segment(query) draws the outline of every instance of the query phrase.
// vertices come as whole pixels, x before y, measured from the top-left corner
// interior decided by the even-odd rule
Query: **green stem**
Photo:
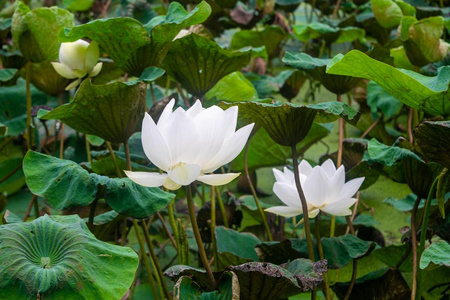
[[[260,215],[262,219],[264,227],[268,237],[269,241],[273,241],[273,238],[269,227],[267,221],[265,214],[259,202],[256,191],[252,183],[249,172],[248,167],[248,153],[249,145],[251,138],[249,138],[245,147],[244,154],[244,168],[246,177],[253,196]]]
[[[229,227],[228,220],[225,209],[224,204],[222,200],[222,198],[219,190],[218,187],[212,187],[214,188],[217,195],[218,202],[220,209],[223,220],[224,226],[228,228]]]
[[[131,157],[130,154],[128,141],[127,140],[124,144],[125,153],[126,159],[126,164],[127,170],[132,171]]]
[[[414,300],[417,290],[417,257],[418,259],[417,252],[417,243],[416,222],[416,216],[418,208],[421,198],[420,196],[417,196],[416,201],[415,201],[411,215],[411,246],[413,258],[413,275],[411,289],[411,299]]]
[[[89,163],[92,163],[92,160],[90,152],[90,144],[87,136],[85,133],[85,144],[87,156],[87,159]]]
[[[174,205],[175,197],[167,207],[169,219],[169,223],[172,229],[173,234],[176,242],[177,242],[177,250],[178,252],[179,244],[178,246],[179,235],[178,228],[176,224],[173,206],[171,205]]]
[[[298,167],[298,163],[296,149],[296,145],[292,145],[291,148],[293,163],[294,174],[295,182],[302,206],[304,225],[304,230],[306,237],[307,242],[309,259],[314,262],[315,260],[314,256],[313,245],[311,236],[309,219],[307,202],[300,182],[300,176]]]
[[[96,196],[95,200],[92,203],[90,209],[88,223],[88,227],[92,233],[94,220],[96,208],[98,201],[99,200],[97,196]]]
[[[320,259],[323,260],[324,258],[323,247],[322,247],[320,231],[319,222],[319,215],[318,215],[315,220],[315,236],[316,238],[318,251]],[[330,294],[329,282],[328,278],[327,273],[324,273],[323,276],[325,285],[324,292],[326,300],[330,300],[331,299]]]
[[[152,271],[150,265],[145,248],[145,247],[136,219],[132,219],[133,225],[136,235],[142,254],[143,261],[147,271],[149,281],[152,291],[154,299],[160,299],[160,297],[156,289],[156,286],[153,278]]]
[[[192,197],[192,188],[189,184],[186,188],[187,199],[188,205],[188,209],[192,227],[197,244],[199,252],[200,257],[203,265],[213,285],[214,289],[216,289],[217,285],[216,281],[210,267],[202,241],[196,218],[195,211],[194,203]]]
[[[431,201],[435,194],[436,188],[437,183],[440,177],[441,176],[437,176],[433,182],[426,200],[424,209],[424,213],[421,230],[420,240],[420,244],[417,253],[417,257],[419,261],[425,248],[426,237],[428,225],[429,209],[430,211]],[[420,268],[417,271],[417,293],[415,299],[420,300],[422,291],[421,287],[422,275]]]
[[[31,63],[29,60],[26,64],[26,98],[27,118],[26,122],[27,126],[27,132],[26,136],[27,142],[27,148],[30,149],[33,147],[33,136],[31,122],[32,118],[31,114],[32,102],[30,85],[31,83]]]
[[[158,211],[156,214],[159,219],[160,219],[161,223],[167,234],[169,238],[175,249],[178,249],[177,244],[174,238],[170,232],[169,229],[166,224],[164,219],[160,213]],[[149,223],[150,225],[150,222]]]
[[[214,266],[216,271],[219,271],[218,258],[217,248],[215,232],[216,222],[216,209],[215,192],[214,194],[215,189],[211,186],[211,236],[213,252],[214,260]]]
[[[35,200],[33,206],[34,204],[34,208],[35,218],[39,218],[40,217],[39,208],[38,197],[36,196]]]
[[[106,141],[105,143],[111,156],[113,160],[114,165],[115,167],[116,174],[120,179],[122,176],[122,174],[118,164],[117,159],[115,155],[114,150],[113,150],[110,142]]]
[[[154,251],[153,246],[151,242],[151,238],[147,228],[148,228],[147,224],[146,224],[145,220],[142,220],[141,224],[144,234],[145,239],[150,253],[150,257],[154,268],[157,272],[157,276],[156,276],[158,283],[158,284],[163,291],[166,298],[170,300],[172,299],[171,295],[169,292],[166,281],[165,281],[159,261]]]
[[[351,295],[352,290],[355,283],[356,278],[357,274],[357,259],[355,258],[354,257],[353,262],[352,276],[351,280],[350,285],[344,298],[344,300],[348,300]],[[348,216],[346,216],[346,220],[350,229],[350,231],[352,235],[355,235],[355,231],[350,217]]]

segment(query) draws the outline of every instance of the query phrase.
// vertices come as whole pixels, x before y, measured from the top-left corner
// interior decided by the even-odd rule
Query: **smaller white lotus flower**
[[[67,91],[79,85],[81,81],[81,79],[87,75],[91,77],[98,75],[102,68],[102,62],[98,63],[99,55],[99,49],[98,44],[94,41],[90,43],[80,39],[74,42],[61,43],[59,53],[59,58],[60,62],[51,62],[56,72],[63,77],[70,79],[79,78],[66,87]]]
[[[197,101],[193,106],[186,111],[180,107],[172,112],[175,102],[173,98],[164,109],[156,125],[153,119],[146,113],[143,121],[141,138],[144,150],[146,155],[153,164],[166,173],[140,172],[125,171],[126,175],[133,181],[141,185],[149,187],[157,187],[162,185],[168,189],[173,190],[190,184],[196,180],[215,186],[227,184],[240,175],[240,173],[210,174],[221,166],[230,162],[239,154],[245,145],[252,130],[254,124],[247,125],[236,131],[238,112],[237,105],[224,111],[217,106],[212,106],[206,109],[202,107],[201,101]]]
[[[302,160],[298,167],[300,176],[300,182],[307,202],[309,218],[314,218],[320,211],[337,216],[345,216],[353,214],[350,208],[358,199],[352,198],[359,189],[365,178],[364,177],[352,179],[345,184],[345,169],[343,165],[337,169],[330,158],[321,165],[312,168],[306,160]],[[273,190],[278,197],[286,206],[277,206],[266,209],[266,211],[286,217],[292,217],[303,213],[301,202],[296,186],[294,177],[294,173],[285,167],[283,172],[273,169],[276,180]]]

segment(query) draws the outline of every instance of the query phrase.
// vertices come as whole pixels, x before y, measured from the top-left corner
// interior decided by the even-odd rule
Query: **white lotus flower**
[[[199,100],[185,112],[181,107],[172,112],[175,102],[172,98],[160,116],[157,126],[150,116],[146,112],[142,126],[142,142],[145,153],[151,162],[166,173],[138,172],[125,171],[126,175],[135,182],[143,186],[152,187],[163,186],[169,189],[174,190],[190,184],[196,180],[215,186],[227,184],[240,175],[240,173],[210,174],[221,166],[230,162],[240,153],[247,141],[254,124],[248,125],[236,131],[238,112],[238,107],[232,107],[224,111],[216,105],[204,110]]]
[[[365,178],[364,177],[352,179],[345,184],[345,169],[343,165],[337,169],[330,158],[321,165],[312,168],[306,160],[302,160],[298,167],[300,175],[300,180],[305,196],[307,202],[309,218],[314,218],[318,214],[320,210],[326,213],[337,216],[345,216],[353,214],[350,208],[358,199],[352,198],[359,189]],[[285,167],[283,172],[273,169],[276,180],[273,190],[278,197],[286,206],[277,206],[266,209],[266,211],[286,217],[292,217],[303,213],[299,195],[295,184],[294,173]]]
[[[70,79],[79,78],[65,88],[68,90],[77,86],[81,81],[81,79],[87,75],[91,77],[98,75],[102,68],[102,63],[97,63],[99,58],[99,49],[98,44],[94,41],[90,43],[80,39],[74,42],[61,43],[59,53],[59,58],[60,62],[51,62],[56,72],[63,77]]]

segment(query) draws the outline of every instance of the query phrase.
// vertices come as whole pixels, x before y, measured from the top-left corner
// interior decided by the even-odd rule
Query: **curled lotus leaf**
[[[21,1],[17,1],[16,8],[13,17],[11,31],[15,44],[20,50],[23,56],[27,61],[40,62],[50,59],[54,59],[57,57],[59,48],[61,43],[58,39],[57,35],[59,30],[64,27],[73,27],[73,16],[69,11],[56,7],[42,7],[32,10]]]
[[[332,74],[355,76],[375,81],[384,89],[398,100],[415,109],[423,110],[428,113],[438,115],[450,113],[450,94],[448,89],[450,81],[450,67],[446,66],[438,68],[438,74],[434,77],[425,76],[408,70],[398,69],[387,64],[376,60],[357,50],[352,50],[344,56],[341,54],[334,57],[327,68],[327,73]]]
[[[38,115],[42,119],[59,119],[74,129],[81,132],[98,136],[108,141],[115,143],[125,143],[132,134],[140,129],[144,113],[146,102],[146,86],[144,82],[119,82],[103,85],[93,85],[90,80],[85,80],[76,93],[75,98],[72,102],[58,107],[48,113]]]
[[[431,161],[438,163],[444,167],[450,170],[450,155],[448,149],[450,149],[450,121],[439,121],[435,122],[431,121],[425,121],[416,127],[414,131],[415,145],[424,156]]]
[[[239,113],[241,117],[251,122],[255,122],[257,126],[262,126],[273,140],[277,143],[284,146],[290,146],[295,145],[304,139],[310,130],[314,121],[320,123],[327,123],[335,121],[340,117],[352,124],[356,124],[359,118],[359,113],[354,110],[346,104],[339,102],[329,102],[310,105],[300,105],[280,102],[270,103],[263,101],[258,102],[254,101],[250,102],[219,103],[224,109],[234,105],[239,106]]]
[[[326,72],[327,66],[332,60],[330,59],[321,59],[312,57],[305,53],[294,54],[287,52],[282,60],[285,64],[293,67],[304,72],[320,82],[325,88],[332,92],[336,94],[342,94],[346,93],[352,89],[355,85],[359,79],[354,77],[353,75],[342,76],[329,74]]]
[[[163,68],[166,69],[168,74],[180,83],[188,92],[197,97],[201,97],[208,91],[221,79],[225,76],[231,73],[239,70],[249,63],[251,55],[251,51],[242,52],[238,51],[232,51],[223,49],[215,42],[197,34],[190,34],[182,38],[175,40],[164,61]]]
[[[33,299],[37,298],[54,299],[121,299],[131,284],[139,262],[137,254],[130,248],[113,245],[98,240],[89,231],[84,221],[76,215],[68,216],[51,216],[46,215],[28,223],[14,223],[0,226],[0,250],[2,254],[0,258],[0,299]]]

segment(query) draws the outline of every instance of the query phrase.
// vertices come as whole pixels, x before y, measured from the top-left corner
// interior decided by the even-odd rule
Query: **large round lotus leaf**
[[[305,53],[294,54],[287,52],[282,60],[285,64],[293,67],[303,71],[312,77],[317,80],[327,89],[333,93],[338,94],[344,94],[351,90],[355,85],[359,79],[354,77],[348,76],[341,76],[328,74],[326,71],[327,65],[332,59],[324,59],[314,58]]]
[[[22,54],[28,61],[39,62],[57,58],[59,49],[61,43],[57,37],[58,32],[62,27],[73,27],[73,15],[69,12],[63,9],[57,7],[45,8],[44,7],[31,10],[21,1],[16,1],[16,9],[13,18],[11,30],[14,40],[15,45],[19,48]]]
[[[143,82],[129,82],[127,83],[119,82],[103,85],[93,85],[90,80],[85,80],[76,93],[75,98],[72,102],[58,107],[45,115],[38,115],[42,119],[59,119],[74,129],[81,132],[98,136],[108,141],[115,143],[125,143],[131,135],[140,129],[146,105],[146,84]]]
[[[50,156],[38,153],[30,150],[24,158],[23,167],[28,187],[34,194],[44,197],[47,203],[52,207],[56,209],[61,210],[79,206],[86,206],[90,204],[97,198],[104,198],[109,205],[117,212],[135,218],[145,218],[164,208],[174,198],[173,194],[165,192],[158,188],[149,188],[136,184],[127,178],[111,178],[93,173],[89,173],[83,168],[74,162],[69,160],[63,160]]]
[[[442,61],[448,53],[448,45],[445,41],[440,39],[441,36],[444,29],[444,18],[440,16],[426,18],[418,21],[415,17],[409,16],[402,18],[400,36],[408,57],[410,61],[416,65],[421,66],[434,62]]]
[[[430,160],[440,164],[446,168],[450,170],[450,155],[449,151],[450,147],[450,121],[444,121],[438,122],[426,121],[417,126],[414,132],[414,140],[420,151],[426,158]]]
[[[289,36],[280,26],[272,25],[270,26],[266,26],[263,31],[247,30],[240,30],[234,34],[230,44],[231,49],[239,49],[250,46],[255,47],[265,46],[266,51],[270,58],[275,57],[279,51],[279,44]]]
[[[271,138],[277,143],[284,146],[290,146],[295,145],[304,139],[307,135],[314,121],[321,123],[329,123],[341,117],[350,123],[355,124],[359,118],[359,113],[344,103],[338,102],[329,102],[310,105],[299,105],[288,103],[278,102],[274,103],[256,102],[247,102],[221,103],[220,106],[227,108],[235,105],[239,107],[239,115],[244,118],[261,126],[265,129]]]
[[[239,299],[239,289],[240,291],[239,281],[236,275],[232,272],[223,272],[218,283],[218,290],[210,292],[206,292],[202,291],[201,287],[197,284],[188,276],[181,276],[178,280],[174,287],[174,300],[182,300],[186,299],[193,300],[235,300]]]
[[[338,27],[332,27],[326,24],[317,22],[311,23],[301,23],[293,26],[293,30],[295,35],[300,41],[305,42],[309,41],[310,39],[321,38],[329,45],[332,43],[352,42],[357,39],[363,38],[365,34],[365,30],[355,27],[350,27],[352,26],[342,28]]]
[[[50,61],[46,61],[39,63],[33,63],[31,66],[31,72],[30,76],[31,82],[35,87],[49,95],[55,96],[59,95],[64,92],[69,80],[63,77],[56,72]]]
[[[450,81],[450,66],[445,66],[438,69],[438,75],[435,77],[429,77],[407,70],[401,70],[371,58],[365,54],[357,50],[352,50],[344,56],[340,54],[333,58],[332,62],[327,66],[327,73],[331,74],[346,75],[359,77],[372,80],[378,84],[397,99],[407,105],[415,109],[422,110],[428,113],[438,115],[446,114],[450,113],[450,95],[448,88]]]
[[[223,49],[215,42],[197,34],[190,34],[174,41],[171,48],[167,54],[163,64],[164,69],[190,93],[197,97],[201,97],[217,83],[222,78],[226,75],[235,71],[239,71],[243,67],[248,64],[251,56],[250,51],[244,52],[235,52]]]
[[[51,216],[46,215],[28,223],[16,223],[0,226],[0,233],[0,295],[0,299],[109,299],[121,299],[133,281],[139,260],[137,255],[132,249],[113,245],[97,240],[89,231],[84,221],[77,216]]]

